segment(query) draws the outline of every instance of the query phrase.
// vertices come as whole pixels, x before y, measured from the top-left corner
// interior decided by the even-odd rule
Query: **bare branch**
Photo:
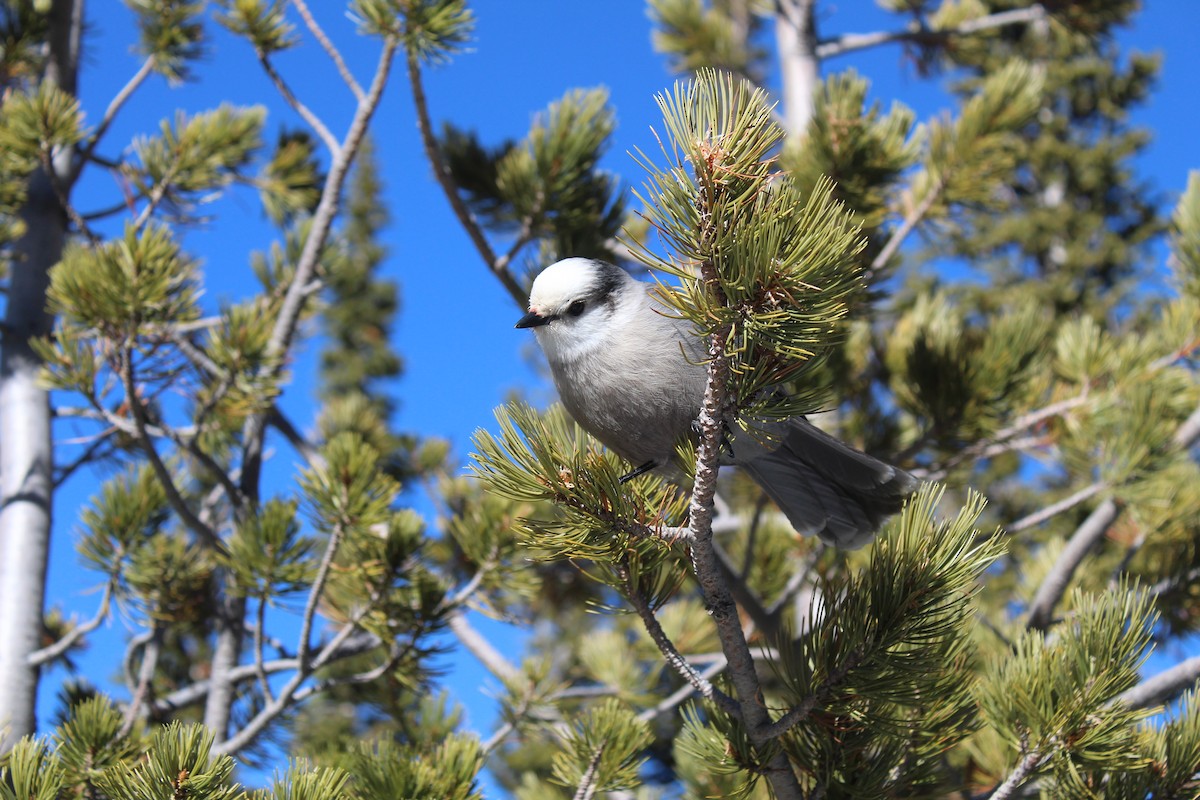
[[[735,717],[741,718],[741,710],[737,702],[716,687],[696,670],[678,650],[661,626],[645,598],[633,581],[626,564],[617,569],[625,583],[626,593],[642,621],[648,634],[670,666],[703,697],[713,701],[727,713]]]
[[[298,639],[296,658],[298,666],[296,671],[303,673],[309,670],[309,657],[311,650],[311,632],[317,609],[330,571],[339,546],[344,535],[344,527],[339,523],[332,530],[308,596],[302,618],[301,629]]]
[[[718,460],[728,407],[729,364],[724,347],[727,328],[716,331],[708,337],[708,355],[710,359],[703,401],[697,421],[700,434],[693,491],[689,509],[692,565],[708,609],[714,620],[723,651],[729,663],[730,674],[741,710],[741,717],[751,741],[757,747],[762,747],[768,740],[765,735],[771,721],[761,696],[761,688],[750,650],[738,617],[736,605],[721,571],[712,536],[712,511],[719,465]],[[788,758],[781,749],[768,760],[768,779],[776,797],[782,800],[800,800],[804,796]],[[709,263],[702,264],[702,277],[712,285],[719,285]]]
[[[847,33],[821,42],[816,49],[818,57],[822,59],[830,58],[863,49],[895,42],[910,42],[925,44],[941,42],[953,37],[962,36],[1009,25],[1033,22],[1045,17],[1046,13],[1040,4],[1028,7],[992,14],[968,21],[954,28],[932,29],[918,22],[905,31],[879,32],[864,34]]]
[[[448,628],[468,650],[500,681],[508,685],[520,680],[521,672],[482,635],[469,623],[462,608],[458,608],[450,613],[446,619]]]
[[[271,80],[285,101],[313,130],[325,144],[335,161],[341,157],[341,146],[337,139],[319,117],[297,98],[282,76],[277,72],[266,53],[260,50],[257,53],[260,65]]]
[[[136,390],[132,349],[128,344],[124,349],[121,371],[127,403],[130,408],[137,439],[166,495],[169,503],[184,524],[204,542],[218,552],[224,552],[225,546],[214,530],[197,517],[180,494],[173,477],[163,462],[148,434],[144,408]]]
[[[1041,584],[1030,606],[1027,626],[1032,629],[1045,630],[1051,623],[1054,610],[1064,594],[1077,568],[1088,554],[1099,544],[1121,511],[1116,501],[1110,498],[1101,503],[1081,524],[1068,542],[1058,560]]]
[[[203,701],[207,695],[210,687],[210,681],[202,680],[184,687],[154,701],[150,707],[156,714],[168,714],[197,704]],[[374,635],[363,633],[357,637],[345,640],[336,650],[331,651],[323,663],[327,664],[366,653],[378,647],[381,642]],[[229,680],[234,686],[257,678],[258,667],[252,663],[236,667],[230,671]],[[264,662],[261,669],[268,674],[292,671],[297,668],[296,658],[283,658]]]
[[[149,55],[130,79],[117,93],[110,102],[100,122],[72,168],[68,184],[74,183],[83,168],[93,157],[99,143],[112,124],[121,109],[133,94],[150,75],[155,65],[155,55]]]
[[[687,683],[665,698],[656,705],[641,712],[637,718],[648,723],[671,711],[692,697],[697,692],[693,684]],[[699,676],[705,681],[710,681],[725,669],[728,663],[723,654],[699,672]]]
[[[314,18],[305,0],[291,0],[311,33],[332,60],[340,76],[354,94],[357,101],[361,103],[365,100],[366,96],[362,88],[348,68],[339,51]]]
[[[869,284],[871,280],[888,262],[896,253],[902,244],[929,212],[937,201],[945,187],[945,179],[941,178],[929,187],[924,197],[906,216],[899,227],[894,230],[888,240],[864,273],[863,278],[864,282]]]
[[[1026,754],[1018,763],[1002,784],[997,787],[988,797],[992,800],[1008,800],[1013,794],[1028,778],[1030,773],[1036,769],[1044,760],[1045,756],[1035,749]]]
[[[27,657],[27,663],[29,667],[36,668],[48,663],[66,652],[76,644],[82,637],[95,630],[107,618],[114,588],[114,580],[110,579],[106,585],[96,614],[88,620],[75,626],[61,638],[52,644],[31,653]]]
[[[1097,481],[1070,495],[1033,513],[1021,518],[1006,526],[1005,530],[1009,533],[1016,533],[1038,525],[1086,501],[1107,488],[1107,484],[1101,481]]]
[[[385,41],[370,88],[358,107],[343,142],[332,161],[310,229],[275,323],[267,348],[268,361],[277,364],[283,364],[282,355],[288,351],[296,331],[302,309],[309,295],[308,287],[315,275],[320,255],[326,243],[339,207],[341,192],[354,157],[360,147],[370,121],[379,104],[393,62],[398,40],[389,36]],[[242,481],[243,492],[249,499],[256,499],[261,466],[265,419],[263,414],[254,414],[248,419],[243,431],[244,447]],[[273,372],[281,367],[275,366],[269,369]]]
[[[1166,704],[1195,685],[1200,678],[1200,656],[1194,656],[1141,682],[1118,697],[1116,701],[1130,708],[1144,708]]]
[[[155,623],[142,649],[142,659],[138,674],[137,684],[130,703],[126,710],[123,723],[117,737],[124,737],[130,733],[150,690],[156,669],[163,638],[163,629],[159,624]]]
[[[428,109],[428,105],[421,77],[420,66],[416,56],[410,53],[407,58],[408,74],[417,116],[419,129],[425,151],[436,178],[457,217],[488,268],[497,278],[522,311],[526,309],[528,300],[525,292],[510,272],[507,263],[497,258],[478,221],[461,197],[438,147]]]

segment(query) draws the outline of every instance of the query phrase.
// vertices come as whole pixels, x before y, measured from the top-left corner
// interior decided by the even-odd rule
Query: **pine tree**
[[[658,45],[687,76],[659,95],[661,148],[639,153],[631,200],[598,164],[614,120],[603,91],[570,91],[538,117],[523,140],[501,144],[431,119],[422,75],[469,40],[472,15],[459,0],[355,0],[351,10],[381,60],[369,84],[360,84],[304,0],[223,2],[215,18],[245,39],[307,132],[282,131],[265,155],[263,110],[227,107],[169,118],[126,151],[86,128],[71,89],[83,7],[62,1],[7,5],[1,232],[9,259],[8,318],[48,308],[41,324],[4,338],[5,358],[41,358],[41,378],[120,463],[80,515],[80,554],[106,585],[96,617],[76,626],[47,625],[55,643],[31,651],[29,619],[43,629],[41,589],[28,582],[0,584],[2,715],[10,718],[0,797],[242,797],[232,758],[264,758],[266,738],[294,733],[291,761],[258,797],[475,797],[483,764],[514,796],[989,797],[1193,797],[1200,768],[1199,658],[1144,678],[1146,654],[1194,630],[1200,403],[1192,368],[1200,309],[1200,177],[1194,176],[1170,221],[1172,293],[1122,291],[1144,269],[1142,244],[1163,227],[1145,188],[1121,178],[1142,135],[1125,127],[1121,111],[1146,93],[1152,63],[1116,68],[1110,29],[1130,17],[1133,3],[894,2],[898,32],[821,39],[815,4],[654,0]],[[596,255],[639,264],[663,278],[659,293],[708,347],[708,383],[694,444],[680,443],[695,480],[682,489],[630,471],[562,413],[513,400],[475,438],[471,480],[438,471],[443,451],[395,434],[380,381],[401,367],[386,341],[396,298],[377,280],[379,224],[364,136],[396,58],[404,63],[427,158],[485,269],[523,310],[532,271],[560,255]],[[867,550],[840,554],[797,536],[752,485],[717,467],[725,427],[763,416],[821,412],[820,421],[927,481]],[[236,182],[257,186],[278,240],[251,260],[262,291],[210,313],[182,233],[202,200]],[[33,738],[29,678],[98,628],[118,603],[135,629],[124,660],[130,701],[74,696],[57,729]],[[921,125],[902,104],[881,111],[865,78],[849,71],[818,79],[822,59],[898,41],[955,81],[958,109]],[[198,5],[158,0],[133,5],[145,51],[128,93],[156,72],[174,81],[196,68],[205,28]],[[501,683],[501,726],[480,739],[464,731],[430,663],[451,636]],[[339,369],[325,372],[323,413],[311,438],[279,407],[302,324],[322,312]],[[354,119],[339,139],[276,69],[278,51],[315,42],[346,84]],[[104,225],[72,205],[71,183],[111,146],[134,196]],[[276,497],[264,495],[264,434],[275,430],[304,464]],[[444,510],[437,536],[405,504],[402,482],[432,471]],[[469,609],[517,622],[534,631],[519,661],[476,630]],[[996,279],[988,293],[921,269],[949,252]],[[2,544],[44,558],[48,518],[17,530],[0,517]],[[299,636],[273,636],[278,605],[297,609]],[[766,94],[773,27],[782,103]],[[1062,231],[1048,229],[1047,212],[1070,207]],[[902,247],[919,230],[938,247]],[[645,221],[621,233],[627,207]],[[49,486],[8,503],[38,504]],[[27,224],[36,211],[58,227]]]

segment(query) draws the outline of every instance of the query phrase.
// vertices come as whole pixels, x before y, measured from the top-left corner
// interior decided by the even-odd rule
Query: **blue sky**
[[[373,128],[393,223],[383,238],[391,254],[384,273],[402,284],[403,306],[394,341],[408,363],[405,375],[393,388],[400,401],[397,423],[405,429],[449,439],[459,460],[465,462],[473,430],[493,424],[492,411],[515,386],[541,393],[547,387],[529,363],[529,332],[512,329],[519,309],[487,271],[448,207],[423,156],[401,63],[397,67]],[[426,74],[432,117],[479,131],[485,143],[523,136],[534,114],[574,87],[606,86],[620,123],[603,165],[634,186],[643,180],[628,151],[655,147],[651,126],[661,126],[653,96],[673,83],[664,60],[650,47],[650,24],[642,1],[566,2],[559,0],[494,0],[474,3],[477,31],[468,51]],[[1153,142],[1136,163],[1140,173],[1171,199],[1184,188],[1187,171],[1200,165],[1195,143],[1200,121],[1198,98],[1200,5],[1192,0],[1150,0],[1134,27],[1119,34],[1123,47],[1164,53],[1163,73],[1157,92],[1132,120],[1153,130]],[[211,55],[195,69],[195,80],[173,89],[156,77],[134,96],[100,149],[111,157],[135,135],[156,133],[159,120],[179,109],[195,113],[223,103],[267,105],[269,143],[280,126],[303,127],[263,75],[248,45],[209,23]],[[208,305],[249,295],[256,286],[247,264],[250,251],[266,249],[274,237],[253,194],[243,188],[207,208],[214,221],[186,232],[184,245],[203,261]],[[90,36],[80,88],[84,107],[92,124],[139,64],[129,49],[135,37],[130,11],[116,0],[99,0],[89,5]],[[853,67],[872,81],[872,95],[886,106],[899,99],[925,118],[952,105],[939,84],[919,78],[899,47],[888,46],[830,62],[827,71]],[[49,600],[85,617],[91,614],[98,595],[81,592],[100,578],[81,571],[73,552],[76,511],[96,484],[86,475],[70,483],[57,502]],[[280,55],[276,65],[304,101],[340,136],[353,111],[351,96],[311,38],[300,49]],[[342,3],[310,2],[362,83],[368,81],[378,50],[375,41],[355,37]],[[895,21],[867,0],[819,3],[823,34],[896,27]],[[299,424],[311,427],[318,341],[309,338],[298,351],[285,405]],[[496,686],[466,655],[450,677],[468,705],[469,726],[488,734],[492,707],[483,689]],[[119,620],[100,632],[81,661],[95,680],[115,674],[126,631]],[[109,205],[120,196],[110,175],[96,170],[76,197],[82,211]],[[276,441],[275,470],[292,475],[297,459]],[[61,675],[54,674],[43,683],[43,694],[51,697]],[[59,437],[73,435],[66,425],[58,427]]]

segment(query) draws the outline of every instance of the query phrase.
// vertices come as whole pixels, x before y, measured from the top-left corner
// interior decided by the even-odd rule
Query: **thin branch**
[[[502,654],[481,634],[467,621],[465,613],[460,607],[449,614],[446,620],[447,626],[463,646],[477,658],[484,667],[503,683],[512,684],[520,679],[521,671]]]
[[[606,745],[602,742],[597,747],[585,771],[581,777],[579,786],[573,796],[573,800],[591,800],[595,795],[596,789],[595,782],[600,764]]]
[[[295,95],[284,79],[275,69],[266,53],[260,50],[256,52],[259,62],[264,71],[271,80],[285,101],[313,130],[322,140],[331,153],[331,157],[336,160],[341,157],[341,146],[337,139],[319,117],[301,101]]]
[[[1081,524],[1068,542],[1058,560],[1044,579],[1030,605],[1027,627],[1038,630],[1046,630],[1051,623],[1054,610],[1064,594],[1077,568],[1088,554],[1096,547],[1120,514],[1120,509],[1116,501],[1110,498],[1100,504]]]
[[[645,722],[649,722],[671,711],[692,697],[696,692],[695,687],[688,682],[654,706],[643,711],[638,715],[638,719]],[[699,672],[699,676],[706,681],[710,681],[725,669],[728,663],[723,654]]]
[[[1035,770],[1043,761],[1045,757],[1035,749],[1024,756],[1002,784],[1000,785],[988,796],[990,800],[1008,800],[1013,794],[1028,778],[1031,772]]]
[[[254,664],[256,668],[260,691],[267,702],[271,702],[274,698],[271,691],[264,666],[264,636],[266,603],[264,596],[260,596],[258,600],[256,624],[253,632],[254,650]]]
[[[741,718],[741,710],[737,702],[716,687],[696,670],[678,650],[661,626],[649,604],[636,585],[626,565],[618,567],[618,574],[623,578],[629,599],[640,617],[647,632],[671,667],[704,698],[714,701],[722,710],[736,718]]]
[[[1053,612],[1082,561],[1100,543],[1120,514],[1120,507],[1116,500],[1109,498],[1099,505],[1079,527],[1072,536],[1063,552],[1044,580],[1031,604],[1028,626],[1035,629],[1044,630],[1049,626]],[[1172,442],[1176,448],[1186,450],[1200,437],[1200,406],[1180,426],[1173,435]]]
[[[929,187],[925,196],[906,216],[899,227],[894,230],[884,246],[872,261],[863,276],[863,282],[869,284],[874,275],[880,271],[896,253],[907,238],[928,213],[941,195],[945,185],[945,179],[942,178]]]
[[[84,636],[98,628],[108,616],[115,581],[111,578],[106,585],[96,614],[88,620],[74,627],[61,638],[52,644],[31,653],[27,657],[27,665],[31,668],[36,668],[48,663],[66,652],[70,649]]]
[[[520,308],[525,311],[528,303],[527,295],[508,269],[507,264],[498,259],[473,212],[468,208],[452,178],[448,166],[443,159],[434,134],[422,81],[419,63],[415,54],[409,53],[407,59],[408,75],[416,111],[419,129],[425,152],[438,182],[458,219],[490,271],[494,274]]]
[[[133,94],[150,75],[156,63],[154,55],[149,55],[130,79],[117,93],[110,102],[101,120],[72,169],[69,183],[74,183],[86,163],[93,159],[97,146],[114,121],[118,113]]]
[[[143,705],[146,701],[151,688],[157,665],[163,638],[163,628],[156,622],[142,649],[142,659],[138,674],[137,684],[130,703],[126,710],[124,720],[118,734],[118,738],[126,736],[130,733]]]
[[[365,100],[366,96],[361,86],[350,71],[337,48],[314,18],[305,0],[291,0],[313,36],[333,61],[340,76],[354,94],[357,101],[361,103]]]
[[[820,42],[816,51],[819,58],[823,59],[835,57],[859,50],[895,42],[913,42],[921,44],[935,43],[957,36],[963,36],[1003,26],[1033,22],[1045,17],[1046,12],[1039,4],[1030,7],[992,14],[969,21],[953,28],[943,29],[931,29],[919,23],[905,31],[877,32],[865,34],[848,33]]]
[[[209,691],[210,680],[203,680],[181,688],[165,696],[154,701],[151,707],[154,712],[160,714],[168,714],[202,702]],[[364,633],[358,637],[344,641],[336,650],[331,652],[324,662],[326,664],[367,653],[381,645],[379,639],[373,635]],[[237,667],[230,671],[229,680],[231,684],[236,685],[257,679],[258,665],[246,664]],[[292,671],[297,668],[296,658],[282,658],[264,662],[261,669],[268,674]]]
[[[142,402],[136,391],[132,349],[128,344],[124,349],[121,371],[127,403],[130,409],[137,438],[172,508],[188,528],[197,534],[200,539],[218,552],[223,552],[226,548],[215,531],[198,518],[184,500],[169,471],[163,462],[149,436]]]
[[[71,475],[81,467],[94,459],[102,447],[111,444],[110,441],[116,429],[110,426],[95,437],[93,441],[88,445],[81,454],[70,462],[58,468],[54,481],[54,488],[58,488],[69,479]]]
[[[1130,708],[1138,709],[1161,705],[1171,702],[1176,697],[1194,686],[1200,678],[1200,656],[1195,656],[1178,664],[1143,681],[1120,695],[1116,701]]]
[[[1107,484],[1102,481],[1098,481],[1038,511],[1021,518],[1006,526],[1005,530],[1009,533],[1017,533],[1036,526],[1086,501],[1107,488]]]
[[[308,596],[302,618],[301,630],[298,639],[296,657],[298,674],[309,670],[309,658],[311,650],[311,633],[318,605],[339,546],[344,535],[344,527],[339,523],[332,530]]]
[[[278,406],[274,404],[269,413],[267,422],[282,434],[305,461],[310,468],[316,468],[324,465],[324,460],[317,447],[304,436]]]
[[[360,147],[370,121],[378,106],[390,72],[398,42],[394,36],[385,39],[370,88],[358,107],[343,142],[332,161],[310,229],[282,304],[266,349],[271,374],[280,369],[295,334],[303,307],[308,297],[308,286],[315,276],[320,256],[326,243],[339,207],[341,192],[354,156]],[[247,421],[243,431],[243,461],[242,484],[244,495],[256,500],[261,467],[265,419],[263,414],[253,414]]]
[[[709,336],[708,345],[709,364],[703,401],[697,421],[700,432],[694,486],[689,509],[692,565],[709,611],[713,618],[724,653],[729,662],[730,674],[741,710],[741,717],[751,741],[757,748],[767,744],[765,733],[771,722],[763,700],[754,661],[738,617],[737,609],[721,570],[712,537],[712,503],[716,488],[720,447],[728,408],[729,363],[723,347],[727,330],[721,329]],[[780,749],[768,761],[767,778],[778,800],[800,800],[804,795],[786,754]],[[702,277],[712,285],[718,285],[710,263],[702,264]]]

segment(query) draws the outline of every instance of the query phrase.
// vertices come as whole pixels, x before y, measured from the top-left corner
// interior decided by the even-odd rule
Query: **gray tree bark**
[[[51,333],[53,319],[45,310],[49,268],[60,260],[67,233],[66,214],[55,186],[67,191],[73,151],[57,152],[48,169],[39,170],[30,180],[27,200],[21,215],[27,229],[15,246],[0,346],[0,731],[0,753],[7,752],[19,738],[36,730],[35,709],[39,671],[30,662],[30,655],[39,648],[42,635],[45,582],[50,539],[53,484],[53,458],[49,394],[37,384],[41,362],[30,346],[31,338]],[[51,6],[47,61],[42,79],[74,95],[84,0],[55,0]]]

